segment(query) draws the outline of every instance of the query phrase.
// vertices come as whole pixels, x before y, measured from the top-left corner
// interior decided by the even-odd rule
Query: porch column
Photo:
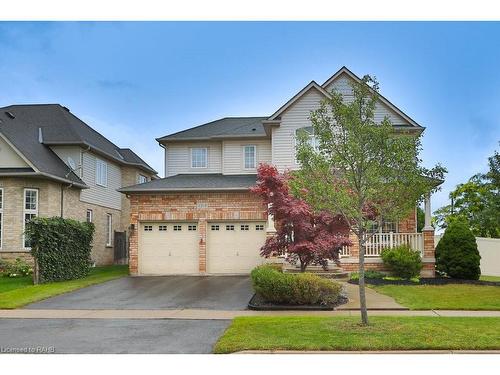
[[[435,259],[434,236],[434,229],[431,224],[431,210],[430,193],[425,195],[424,207],[425,217],[424,226],[422,230],[423,242],[423,256],[422,260],[423,264],[423,268],[421,272],[421,276],[426,277],[435,277]]]
[[[267,236],[271,236],[275,234],[276,233],[276,229],[274,223],[274,217],[269,212],[270,207],[271,209],[271,204],[268,204],[268,212],[267,229],[267,233],[266,231]]]

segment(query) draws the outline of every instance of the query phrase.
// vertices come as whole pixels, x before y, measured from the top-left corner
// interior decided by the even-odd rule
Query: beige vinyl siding
[[[387,106],[381,102],[377,102],[374,115],[375,122],[380,123],[387,116],[393,125],[408,125],[410,124],[399,115]],[[352,90],[350,84],[353,80],[345,74],[341,74],[336,80],[331,83],[326,87],[326,91],[330,92],[334,90],[341,93],[345,97],[352,97]]]
[[[68,157],[71,157],[75,163],[77,167],[76,174],[81,177],[81,167],[79,170],[78,168],[81,164],[81,155],[82,149],[77,146],[52,146],[51,149],[65,164],[69,166],[68,161]]]
[[[82,158],[83,162],[82,173],[82,180],[90,187],[86,189],[81,190],[81,200],[85,202],[120,210],[121,208],[121,194],[117,191],[121,186],[122,177],[121,170],[119,166],[103,158],[88,152],[84,152]],[[96,185],[96,157],[107,162],[107,186]]]
[[[301,97],[290,107],[282,114],[281,126],[273,128],[272,133],[272,161],[279,171],[283,171],[288,168],[291,169],[299,168],[295,161],[295,133],[297,129],[304,127],[311,126],[310,117],[311,111],[317,109],[324,98],[324,95],[314,88],[312,88]]]
[[[252,169],[244,169],[244,147],[247,145],[256,145],[256,167],[258,167],[259,163],[272,163],[271,140],[267,139],[263,140],[239,140],[223,141],[223,174],[256,174],[256,168]]]
[[[169,144],[166,147],[166,177],[184,173],[222,173],[222,142],[185,142],[187,143]],[[208,159],[207,168],[191,168],[191,148],[207,148]]]
[[[24,168],[29,166],[9,144],[0,136],[0,168]]]

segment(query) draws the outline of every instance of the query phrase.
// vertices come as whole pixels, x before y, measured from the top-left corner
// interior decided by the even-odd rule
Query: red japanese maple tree
[[[262,197],[268,206],[268,214],[273,215],[276,227],[276,234],[268,238],[261,250],[261,255],[265,257],[287,255],[287,260],[292,263],[300,262],[301,273],[305,271],[307,266],[311,264],[320,264],[326,269],[329,259],[338,263],[339,253],[342,246],[351,244],[348,238],[348,227],[340,216],[333,216],[325,212],[315,213],[309,205],[304,201],[295,197],[289,192],[288,181],[291,177],[288,173],[280,174],[275,167],[267,164],[261,164],[258,168],[257,185],[250,190]]]

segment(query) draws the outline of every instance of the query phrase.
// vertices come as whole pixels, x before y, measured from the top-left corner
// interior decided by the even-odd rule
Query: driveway
[[[150,353],[211,353],[214,343],[231,322],[226,320],[139,320],[81,319],[0,319],[0,341],[1,353],[8,353],[16,349],[27,350],[38,350],[43,353],[77,353],[81,354],[98,353],[129,353],[133,354]]]
[[[165,276],[163,277],[125,277],[85,288],[28,305],[26,308],[30,309],[140,309],[144,310],[165,309],[197,309],[220,310],[242,310],[246,308],[248,302],[253,294],[251,283],[248,276]]]

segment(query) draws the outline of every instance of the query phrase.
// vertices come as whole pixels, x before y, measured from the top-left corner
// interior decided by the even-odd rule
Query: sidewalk
[[[321,316],[325,317],[332,316],[358,316],[360,311],[354,310],[320,311],[270,311],[234,310],[204,310],[200,309],[168,310],[82,310],[14,309],[12,310],[0,310],[0,319],[95,319],[147,319],[145,320],[164,319],[210,320],[230,320],[239,316]],[[500,311],[468,311],[446,310],[425,310],[421,311],[413,310],[372,310],[368,312],[372,316],[419,316],[452,317],[500,317]]]

